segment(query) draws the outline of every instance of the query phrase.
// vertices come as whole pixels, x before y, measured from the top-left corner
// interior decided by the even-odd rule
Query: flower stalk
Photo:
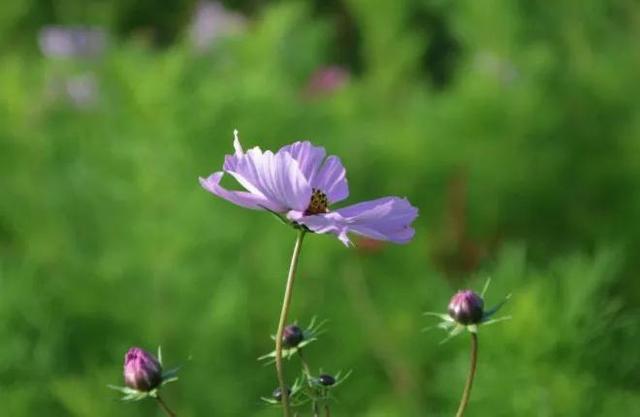
[[[176,417],[176,414],[168,407],[164,401],[160,396],[161,395],[157,395],[156,398],[160,406],[165,413],[170,417]]]
[[[291,302],[296,272],[302,245],[306,230],[300,229],[296,240],[288,274],[282,306],[275,341],[275,360],[277,376],[280,389],[282,395],[283,417],[290,417],[288,394],[284,378],[282,358],[283,340],[283,333]]]
[[[480,295],[471,290],[458,291],[451,299],[448,308],[448,314],[442,314],[431,312],[424,313],[425,315],[438,317],[442,320],[435,326],[448,332],[448,336],[440,343],[442,344],[466,330],[471,334],[471,341],[470,369],[459,406],[455,417],[463,417],[465,411],[468,403],[476,371],[478,350],[478,332],[480,327],[511,319],[507,316],[496,318],[492,318],[509,299],[510,295],[492,308],[485,310],[484,296],[488,288],[490,281],[489,279]]]
[[[471,338],[471,348],[470,367],[469,372],[463,393],[458,410],[455,417],[463,417],[465,411],[469,400],[472,386],[475,375],[477,363],[478,343],[478,337],[476,332],[470,332]]]

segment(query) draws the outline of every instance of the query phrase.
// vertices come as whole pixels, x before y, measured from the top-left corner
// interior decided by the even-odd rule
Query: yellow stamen
[[[305,215],[313,215],[318,214],[325,213],[329,212],[328,206],[329,202],[326,194],[320,190],[316,188],[312,189],[312,194],[309,205],[305,212]]]

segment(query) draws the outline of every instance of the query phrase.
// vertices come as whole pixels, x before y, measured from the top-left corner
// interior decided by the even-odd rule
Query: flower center
[[[320,190],[316,188],[312,189],[312,194],[308,208],[305,211],[304,215],[313,215],[322,213],[326,213],[329,211],[328,206],[329,204],[328,199],[326,194]]]

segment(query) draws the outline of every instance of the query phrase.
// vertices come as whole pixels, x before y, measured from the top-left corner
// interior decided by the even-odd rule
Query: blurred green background
[[[503,311],[514,319],[481,331],[479,365],[468,416],[633,416],[640,410],[640,283],[638,279],[640,234],[640,7],[636,1],[374,0],[197,2],[189,1],[20,0],[0,2],[0,414],[4,416],[158,416],[161,412],[153,402],[122,404],[106,384],[121,384],[123,353],[134,344],[152,351],[161,343],[167,365],[184,365],[179,383],[168,386],[164,395],[180,416],[280,416],[258,400],[276,387],[275,372],[255,360],[270,350],[295,234],[266,214],[242,209],[202,191],[196,179],[220,169],[225,154],[232,152],[232,130],[238,128],[244,145],[275,149],[294,140],[309,139],[341,157],[348,170],[352,202],[387,195],[407,196],[420,210],[415,241],[405,246],[364,243],[348,250],[331,236],[309,236],[305,241],[291,316],[305,324],[315,315],[329,320],[328,332],[306,352],[312,367],[332,372],[353,369],[352,376],[337,392],[334,416],[453,416],[466,376],[469,340],[465,335],[440,346],[444,333],[420,330],[435,323],[421,312],[445,311],[450,295],[463,286],[480,290],[488,276],[493,279],[486,303],[493,304],[510,292],[514,296]],[[298,372],[293,361],[286,368],[291,380]]]

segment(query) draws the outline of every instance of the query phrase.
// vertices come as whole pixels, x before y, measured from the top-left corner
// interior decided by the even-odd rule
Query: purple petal
[[[230,191],[222,187],[219,183],[224,174],[223,172],[217,172],[206,178],[207,179],[200,177],[199,180],[202,187],[213,194],[240,206],[252,209],[263,210],[268,209],[274,211],[280,211],[281,207],[268,200],[263,196],[241,191]]]
[[[231,175],[251,194],[269,201],[274,211],[285,212],[290,209],[303,210],[308,206],[311,195],[311,187],[301,171],[298,162],[294,160],[288,152],[280,152],[274,155],[270,150],[263,153],[259,147],[255,147],[244,153],[237,136],[234,141],[235,155],[226,155],[223,169]]]
[[[330,203],[333,203],[341,201],[347,198],[349,194],[348,186],[346,178],[346,171],[339,158],[335,156],[330,156],[324,163],[317,175],[311,183],[312,187],[323,191],[327,196]]]
[[[354,233],[378,240],[387,240],[396,243],[409,243],[416,231],[410,226],[417,216],[418,211],[405,199],[394,197],[386,197],[375,200],[360,203],[326,214],[300,217],[297,221],[303,224],[316,233],[334,233],[346,246],[351,243],[346,233]]]
[[[255,185],[259,183],[258,173],[255,164],[255,160],[262,158],[262,152],[259,147],[252,148],[246,156],[238,139],[237,130],[234,133],[234,144],[235,154],[225,156],[225,161],[223,167],[224,171],[231,175],[246,189],[253,194],[259,195],[263,195],[262,191]]]
[[[347,235],[348,230],[345,219],[335,212],[332,212],[325,214],[305,216],[300,212],[290,212],[286,215],[288,219],[303,224],[316,233],[322,234],[325,233],[333,233],[348,247],[351,243]]]
[[[298,142],[282,147],[277,153],[285,152],[289,153],[294,160],[296,160],[302,173],[311,185],[325,157],[326,153],[325,148],[313,146],[308,140],[303,142]]]
[[[312,188],[318,189],[324,192],[327,196],[330,203],[335,203],[348,197],[348,185],[345,177],[346,171],[338,157],[334,156],[330,156],[325,160],[326,151],[323,147],[313,146],[309,141],[304,141],[285,146],[278,151],[278,153],[287,152],[297,161],[304,176],[308,181]]]
[[[255,161],[256,165],[258,183],[257,186],[268,199],[281,205],[289,209],[300,210],[304,210],[308,206],[311,196],[312,191],[308,182],[301,173],[297,162],[287,153],[274,154],[267,150],[263,155],[261,159]]]

